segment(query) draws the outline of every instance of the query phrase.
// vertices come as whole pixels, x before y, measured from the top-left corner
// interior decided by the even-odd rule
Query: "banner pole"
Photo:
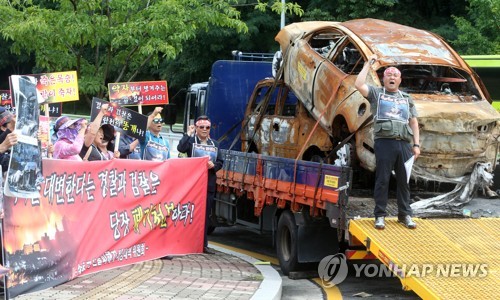
[[[3,247],[4,243],[3,238],[4,238],[3,229],[3,220],[1,220],[0,225],[0,232],[2,248],[1,250],[2,262],[2,267],[5,260],[5,248]],[[8,285],[7,279],[8,281],[8,274],[5,274],[1,277],[3,277],[3,285],[4,295],[3,299],[6,300],[8,300],[9,299],[7,287]],[[3,181],[2,183],[0,178],[0,185],[4,186],[3,185]],[[1,167],[0,165],[0,172],[2,172]]]
[[[118,130],[115,135],[115,143],[114,152],[118,151],[119,147],[120,137],[121,134]]]
[[[50,130],[50,126],[49,128],[48,134],[47,149],[47,156],[48,158],[52,158],[52,152],[49,151],[49,149],[51,146],[52,145],[51,141]],[[49,108],[50,109],[48,102],[44,103],[45,115],[48,118],[50,118]],[[50,125],[50,122],[49,123]]]

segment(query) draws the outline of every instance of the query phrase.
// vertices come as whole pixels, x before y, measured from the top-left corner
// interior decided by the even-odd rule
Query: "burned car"
[[[421,155],[417,161],[412,176],[437,179],[455,178],[471,173],[477,162],[489,162],[493,167],[496,163],[500,115],[491,105],[489,95],[480,79],[461,57],[440,37],[430,32],[376,19],[361,19],[342,22],[310,22],[294,23],[283,28],[274,39],[281,45],[282,79],[314,119],[318,120],[322,132],[328,133],[331,142],[330,149],[347,138],[353,147],[351,158],[355,165],[374,172],[375,166],[373,132],[369,102],[356,90],[354,83],[366,60],[373,54],[378,55],[378,60],[368,74],[367,83],[376,86],[382,86],[382,75],[386,67],[395,66],[402,72],[402,82],[399,88],[413,97],[417,109],[420,131]],[[323,142],[320,153],[324,156],[329,154]],[[307,147],[313,145],[309,141]],[[275,116],[275,122],[280,122]]]

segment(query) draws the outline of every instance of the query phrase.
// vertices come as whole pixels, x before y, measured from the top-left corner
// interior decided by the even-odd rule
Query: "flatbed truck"
[[[352,171],[349,167],[276,157],[230,150],[222,150],[225,162],[222,170],[218,172],[216,202],[213,218],[227,225],[241,224],[259,231],[271,231],[275,237],[275,246],[281,269],[286,276],[300,269],[302,264],[318,262],[327,256],[343,252],[349,260],[378,259],[396,276],[400,279],[404,290],[411,290],[424,299],[500,299],[500,264],[498,253],[500,242],[500,218],[496,215],[486,218],[417,219],[418,229],[410,230],[398,223],[396,217],[388,218],[386,230],[376,230],[373,226],[373,218],[369,217],[372,199],[348,199]],[[393,202],[387,210],[397,211]]]
[[[184,126],[188,125],[196,114],[209,114],[215,129],[210,136],[216,139],[228,137],[229,125],[241,123],[243,129],[236,128],[221,149],[225,163],[222,170],[218,171],[216,201],[210,220],[213,229],[218,226],[242,225],[251,230],[259,232],[271,232],[282,272],[287,275],[301,270],[302,266],[320,262],[326,256],[343,252],[349,260],[366,260],[376,258],[400,278],[404,289],[413,291],[424,299],[454,299],[458,298],[499,299],[500,265],[496,254],[500,248],[500,237],[496,229],[500,224],[498,212],[489,217],[445,219],[417,219],[418,229],[409,230],[392,218],[387,218],[387,227],[383,232],[373,229],[373,198],[360,199],[349,195],[353,185],[353,169],[345,165],[332,165],[319,158],[332,152],[333,145],[322,128],[318,128],[314,136],[308,134],[316,124],[303,106],[285,86],[281,87],[271,79],[260,81],[253,75],[251,80],[256,82],[253,91],[249,91],[245,72],[234,72],[237,66],[246,68],[262,62],[226,62],[216,62],[202,102],[187,97],[186,106],[192,105],[191,115],[186,114]],[[446,268],[465,269],[458,266],[487,267],[487,276],[464,275],[457,271],[445,273]],[[412,267],[417,269],[428,265],[445,268],[444,273],[423,275],[410,272]],[[293,130],[297,137],[284,147],[282,139],[286,130]],[[233,118],[227,119],[227,105],[222,103],[237,103],[237,109],[230,114]],[[272,85],[279,86],[269,101],[265,100],[267,92]],[[226,85],[214,92],[218,83],[229,82],[237,79],[233,85]],[[282,118],[266,113],[270,109],[283,112]],[[395,216],[397,211],[393,202],[388,209],[390,215]],[[269,136],[264,135],[256,129],[268,126]],[[242,93],[234,94],[240,83],[244,82]],[[500,212],[498,201],[491,200],[496,211]],[[219,80],[220,76],[237,78]],[[304,116],[297,122],[296,114]],[[276,147],[263,147],[275,143]],[[225,150],[229,148],[242,151]]]

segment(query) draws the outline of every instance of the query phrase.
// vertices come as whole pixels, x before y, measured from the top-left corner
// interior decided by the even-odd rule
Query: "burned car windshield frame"
[[[414,64],[407,64],[395,65],[402,73],[402,77],[401,90],[408,93],[423,94],[443,94],[445,95],[454,94],[458,96],[462,102],[479,101],[481,97],[471,77],[466,71],[448,66],[443,66],[430,64],[420,61],[415,61]],[[348,36],[341,32],[329,28],[308,34],[304,38],[315,52],[322,56],[334,65],[345,74],[352,75],[357,75],[361,70],[365,61],[362,53],[357,46]],[[384,67],[376,71],[380,81],[382,80],[383,71]]]

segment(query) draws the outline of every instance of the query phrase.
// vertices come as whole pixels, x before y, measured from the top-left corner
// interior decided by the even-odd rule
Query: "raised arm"
[[[154,111],[148,116],[147,124],[147,128],[149,128],[153,120],[157,114],[161,114],[161,113],[163,109],[162,107],[155,107]]]
[[[364,65],[361,71],[358,75],[355,82],[355,86],[361,94],[365,97],[367,97],[369,93],[369,88],[367,84],[366,83],[366,78],[369,70],[371,66],[377,59],[377,57],[374,53]]]
[[[109,105],[106,103],[102,105],[100,110],[98,114],[94,120],[89,124],[88,129],[88,130],[85,134],[84,139],[84,143],[86,147],[90,147],[90,146],[93,142],[98,131],[101,125],[100,125],[103,118],[107,110]]]

